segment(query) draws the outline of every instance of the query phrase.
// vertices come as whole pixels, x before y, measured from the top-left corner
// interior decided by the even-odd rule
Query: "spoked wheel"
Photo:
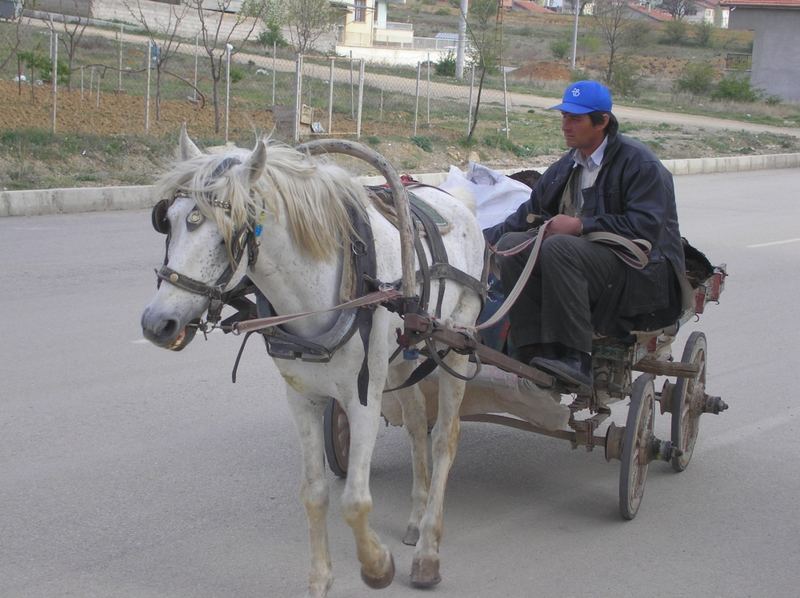
[[[700,415],[704,412],[706,373],[707,344],[705,335],[701,332],[695,330],[689,337],[685,346],[682,358],[682,363],[690,363],[697,366],[699,371],[694,378],[679,378],[672,392],[672,401],[671,440],[673,445],[679,449],[682,453],[673,457],[671,462],[674,470],[680,472],[686,469],[692,456],[699,428]]]
[[[335,475],[341,478],[346,478],[347,474],[349,455],[350,433],[349,422],[346,413],[335,399],[331,398],[325,410],[324,417],[324,429],[325,453],[329,467]]]
[[[655,393],[652,375],[645,374],[638,377],[632,387],[630,405],[622,439],[621,468],[619,490],[619,503],[621,516],[627,520],[631,520],[636,516],[643,496],[649,463],[652,459],[654,419],[654,407]]]

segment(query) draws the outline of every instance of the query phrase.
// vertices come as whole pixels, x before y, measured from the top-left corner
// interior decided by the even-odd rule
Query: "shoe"
[[[529,364],[554,376],[560,381],[572,387],[577,387],[580,392],[589,392],[593,386],[591,355],[574,350],[569,350],[559,359],[553,359],[542,357],[534,357]]]

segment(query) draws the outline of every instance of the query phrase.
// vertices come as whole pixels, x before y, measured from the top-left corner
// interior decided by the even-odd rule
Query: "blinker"
[[[168,199],[162,199],[155,204],[151,213],[151,219],[152,225],[155,231],[162,234],[168,234],[170,231],[170,223],[167,216],[167,212],[172,201]]]

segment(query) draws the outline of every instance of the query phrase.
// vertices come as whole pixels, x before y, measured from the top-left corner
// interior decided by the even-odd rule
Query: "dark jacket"
[[[583,190],[584,201],[581,218],[584,233],[603,231],[615,233],[630,239],[645,239],[651,243],[650,261],[644,270],[639,271],[629,268],[624,297],[617,315],[626,318],[667,309],[672,317],[680,313],[680,294],[676,274],[685,271],[683,250],[678,223],[672,175],[644,144],[620,134],[609,136],[600,171],[594,186]],[[490,244],[495,244],[504,233],[525,231],[532,227],[526,216],[533,213],[547,219],[558,213],[560,200],[574,163],[572,149],[547,170],[531,193],[531,197],[503,222],[483,232]]]

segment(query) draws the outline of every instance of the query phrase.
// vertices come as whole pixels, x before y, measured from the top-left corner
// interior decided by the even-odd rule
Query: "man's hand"
[[[547,235],[564,234],[575,236],[581,236],[583,227],[580,218],[559,214],[548,220],[549,224],[546,230]]]

